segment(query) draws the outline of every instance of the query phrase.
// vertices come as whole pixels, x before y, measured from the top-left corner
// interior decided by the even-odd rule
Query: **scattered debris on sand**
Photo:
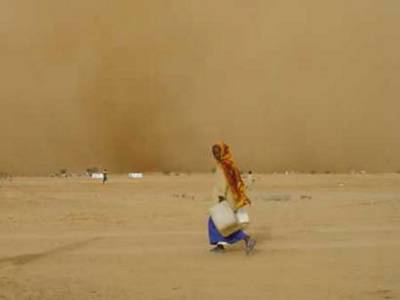
[[[260,200],[267,201],[287,201],[291,200],[291,195],[286,193],[263,193],[263,194],[259,196]]]

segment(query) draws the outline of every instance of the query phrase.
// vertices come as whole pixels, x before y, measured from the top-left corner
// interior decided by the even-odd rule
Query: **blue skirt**
[[[241,230],[237,231],[226,237],[225,237],[220,233],[219,232],[215,225],[213,221],[210,216],[208,222],[208,226],[209,238],[210,244],[215,245],[221,242],[231,244],[233,244],[239,241],[243,240],[248,236],[245,232]]]

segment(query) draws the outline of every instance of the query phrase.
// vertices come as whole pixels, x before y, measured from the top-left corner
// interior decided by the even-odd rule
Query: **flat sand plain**
[[[252,223],[248,231],[258,239],[256,251],[250,256],[246,256],[242,244],[235,245],[224,254],[210,254],[207,233],[207,210],[214,203],[210,197],[213,181],[211,174],[197,174],[173,176],[147,173],[143,179],[129,179],[124,175],[110,175],[110,181],[104,185],[87,177],[47,178],[31,177],[0,181],[0,299],[30,299],[34,300],[79,299],[273,299],[400,299],[400,174],[362,175],[255,175],[256,181],[249,194],[253,202],[250,212]]]

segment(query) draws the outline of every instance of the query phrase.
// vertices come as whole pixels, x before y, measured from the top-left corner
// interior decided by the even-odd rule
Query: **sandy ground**
[[[109,183],[105,185],[84,177],[58,178],[15,178],[11,181],[0,181],[0,299],[197,299],[400,299],[400,175],[257,175],[255,185],[250,193],[253,203],[251,210],[252,224],[249,230],[258,240],[257,249],[252,256],[246,256],[242,245],[233,246],[226,254],[209,254],[206,226],[208,207],[213,203],[209,197],[212,181],[211,175],[200,174],[175,176],[151,175],[137,180],[111,174]]]

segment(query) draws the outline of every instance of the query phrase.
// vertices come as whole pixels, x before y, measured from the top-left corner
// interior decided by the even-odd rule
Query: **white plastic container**
[[[128,176],[128,178],[136,179],[137,178],[142,178],[144,177],[143,173],[129,173]]]
[[[238,209],[236,213],[237,220],[239,224],[240,224],[242,229],[246,228],[249,225],[250,221],[249,216],[246,210],[242,207],[243,208]]]
[[[91,178],[96,179],[103,179],[104,177],[103,173],[92,173],[91,176]]]
[[[221,234],[225,237],[241,229],[241,225],[238,221],[237,217],[235,213],[227,201],[223,201],[210,208],[209,212],[212,219],[216,227]]]

